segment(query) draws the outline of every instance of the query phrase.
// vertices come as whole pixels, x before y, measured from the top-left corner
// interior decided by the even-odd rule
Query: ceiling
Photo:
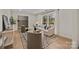
[[[42,13],[51,12],[55,10],[53,9],[14,9],[11,11],[18,12],[19,12],[31,14],[38,14]]]

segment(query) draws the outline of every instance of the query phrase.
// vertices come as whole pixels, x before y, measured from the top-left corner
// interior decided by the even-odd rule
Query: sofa
[[[50,42],[48,41],[50,41],[50,37],[54,36],[55,32],[55,28],[54,25],[50,25],[49,27],[48,25],[46,29],[43,28],[45,27],[38,27],[39,31],[40,29],[42,33],[42,44],[43,48],[46,48]]]
[[[44,35],[48,36],[52,36],[54,33],[55,35],[54,30],[56,28],[53,27],[51,27],[46,30],[44,30]]]

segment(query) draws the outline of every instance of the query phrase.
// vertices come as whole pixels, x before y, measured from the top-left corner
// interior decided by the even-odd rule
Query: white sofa
[[[54,32],[55,28],[54,26],[49,26],[48,29],[45,29],[40,27],[37,29],[40,29],[42,33],[42,44],[43,48],[47,47],[50,42],[49,42],[51,35],[52,37],[55,33],[54,34],[55,30]]]
[[[51,27],[46,30],[44,30],[44,35],[48,36],[52,36],[53,35],[55,31],[53,30],[56,28],[53,27]]]

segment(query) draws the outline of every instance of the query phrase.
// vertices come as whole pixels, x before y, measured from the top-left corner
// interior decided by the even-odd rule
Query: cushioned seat
[[[54,31],[54,27],[52,27],[46,30],[44,30],[44,35],[51,36],[54,34],[55,34]]]

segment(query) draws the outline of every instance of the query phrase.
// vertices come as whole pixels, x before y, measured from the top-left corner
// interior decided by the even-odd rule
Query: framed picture
[[[54,25],[55,19],[54,17],[50,16],[49,17],[49,25],[52,24]]]
[[[43,21],[42,22],[43,24],[47,24],[47,16],[45,16],[47,15],[43,16]]]

